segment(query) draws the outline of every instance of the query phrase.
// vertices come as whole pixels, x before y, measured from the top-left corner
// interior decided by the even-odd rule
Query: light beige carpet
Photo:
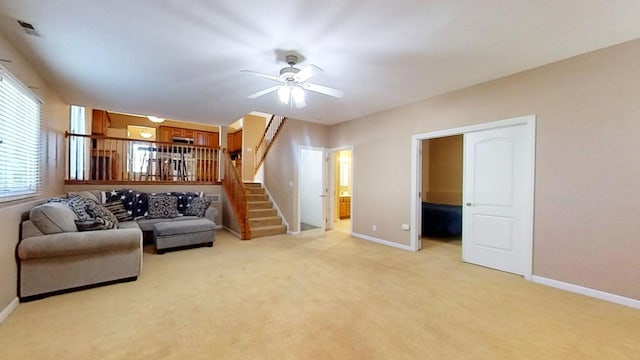
[[[460,244],[425,241],[423,252],[411,253],[352,238],[341,232],[328,232],[324,238],[316,238],[311,231],[302,236],[277,236],[241,241],[226,232],[219,232],[216,246],[167,253],[161,256],[146,252],[143,275],[135,282],[114,285],[57,296],[21,305],[0,327],[0,359],[637,359],[640,353],[640,311],[535,284],[516,276],[459,262]]]

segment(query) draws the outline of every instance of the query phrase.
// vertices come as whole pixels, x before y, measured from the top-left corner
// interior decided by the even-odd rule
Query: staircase
[[[248,217],[249,231],[251,239],[259,237],[286,233],[286,226],[282,224],[282,220],[277,214],[277,212],[260,183],[244,183],[247,191]]]

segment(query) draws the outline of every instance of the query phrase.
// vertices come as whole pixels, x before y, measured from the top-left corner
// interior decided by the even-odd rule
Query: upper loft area
[[[241,179],[252,182],[256,164],[261,160],[255,159],[267,127],[275,116],[263,113],[250,113],[228,126],[213,125],[94,109],[72,106],[70,128],[67,134],[66,147],[68,151],[65,182],[69,184],[158,183],[207,184],[219,184],[223,176],[223,154],[227,154]]]

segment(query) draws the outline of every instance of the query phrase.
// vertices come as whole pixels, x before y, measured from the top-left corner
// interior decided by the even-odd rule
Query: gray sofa
[[[119,281],[135,281],[142,270],[142,250],[144,238],[153,239],[154,224],[178,221],[202,219],[196,216],[182,216],[174,218],[141,219],[119,222],[116,228],[107,230],[79,231],[76,223],[78,216],[66,203],[48,202],[35,207],[23,217],[19,242],[16,253],[19,266],[19,296],[22,301],[32,300],[72,289]],[[217,214],[217,208],[208,207],[204,216],[213,222]]]

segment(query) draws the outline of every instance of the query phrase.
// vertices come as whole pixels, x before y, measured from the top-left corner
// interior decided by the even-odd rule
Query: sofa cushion
[[[56,202],[51,202],[39,205],[31,209],[29,217],[32,223],[44,234],[52,234],[66,232],[77,232],[78,230],[75,222],[78,218],[76,214],[66,203]]]
[[[119,223],[120,222],[133,220],[133,216],[125,209],[124,204],[120,200],[102,205],[106,208],[112,213],[114,214]]]
[[[121,201],[130,215],[135,219],[143,217],[147,215],[148,207],[148,194],[129,189],[121,189],[117,190],[107,191],[102,192],[102,196],[105,200],[105,203],[109,203],[117,201]]]
[[[91,191],[68,192],[67,195],[69,198],[77,196],[82,196],[91,200],[99,204],[103,203],[102,194],[102,192],[98,190],[95,190]]]
[[[169,194],[177,197],[177,209],[178,213],[186,215],[186,212],[189,207],[191,203],[194,199],[198,198],[198,193],[190,192],[173,192]]]
[[[190,220],[198,219],[198,217],[192,216],[182,216],[173,218],[162,219],[164,218],[151,219],[145,218],[136,220],[141,230],[145,232],[153,231],[153,226],[158,223],[163,222],[179,221]]]
[[[83,221],[78,220],[76,223],[78,230],[83,231],[87,231],[104,230],[116,228],[118,222],[115,216],[109,210],[102,206],[92,202],[91,204],[87,205],[87,211],[91,217],[89,220]]]
[[[26,260],[40,258],[80,255],[98,253],[102,253],[108,251],[125,251],[138,248],[140,247],[140,229],[114,229],[101,231],[80,233],[63,233],[32,237],[22,240],[18,246],[18,255],[21,260]]]
[[[177,205],[177,197],[170,195],[151,195],[149,198],[148,213],[148,217],[152,219],[157,218],[174,218],[178,216]]]
[[[214,230],[214,223],[207,219],[202,218],[199,218],[188,221],[181,221],[165,222],[155,223],[153,232],[155,236],[167,236],[212,231]]]
[[[212,201],[212,197],[195,197],[191,202],[185,212],[185,215],[204,217],[205,213],[207,209],[210,205]]]
[[[88,221],[93,217],[87,212],[87,208],[89,205],[96,204],[96,202],[90,199],[83,196],[78,195],[67,199],[67,204],[76,214],[78,218],[78,221]]]

